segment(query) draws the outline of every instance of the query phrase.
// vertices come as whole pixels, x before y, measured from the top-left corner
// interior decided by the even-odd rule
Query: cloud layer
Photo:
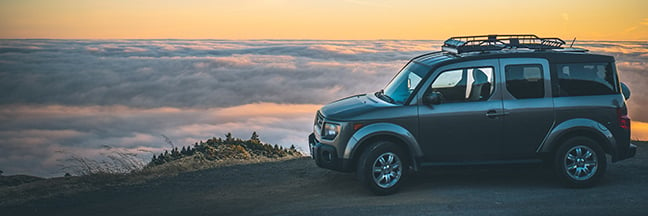
[[[71,153],[89,157],[100,156],[105,147],[136,153],[146,159],[168,147],[161,136],[168,136],[177,145],[188,145],[194,142],[230,132],[239,137],[246,138],[254,131],[259,132],[263,141],[288,146],[293,144],[307,152],[306,137],[310,131],[315,110],[325,103],[349,95],[376,91],[382,88],[411,57],[439,49],[441,41],[295,41],[159,40],[0,40],[0,159],[0,169],[8,174],[23,173],[54,177],[63,173],[58,168]],[[633,120],[648,121],[648,110],[641,105],[648,104],[648,79],[643,75],[648,67],[648,42],[609,42],[587,41],[576,44],[596,52],[616,56],[621,79],[631,87],[633,95],[629,103]]]
[[[149,108],[162,106],[183,107],[214,107],[233,106],[258,102],[299,103],[321,103],[344,95],[377,89],[376,83],[385,83],[411,56],[419,54],[434,46],[434,42],[423,43],[390,41],[378,42],[310,41],[102,41],[65,41],[57,40],[17,41],[9,40],[0,45],[1,72],[0,91],[10,93],[0,95],[0,104],[15,104],[118,105]]]

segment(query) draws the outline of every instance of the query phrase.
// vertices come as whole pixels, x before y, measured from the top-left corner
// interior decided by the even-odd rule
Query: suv
[[[558,38],[540,38],[534,35],[484,35],[479,36],[453,37],[445,41],[441,51],[421,55],[410,60],[382,91],[348,97],[323,106],[316,114],[313,133],[308,137],[311,154],[318,167],[347,172],[355,171],[360,181],[376,194],[388,194],[396,192],[405,174],[410,170],[416,171],[425,166],[496,164],[546,162],[554,168],[558,177],[571,187],[591,187],[605,174],[608,154],[613,162],[633,157],[637,147],[630,143],[630,123],[625,102],[630,96],[629,88],[619,81],[613,56],[590,54],[588,50],[562,46],[566,43]]]

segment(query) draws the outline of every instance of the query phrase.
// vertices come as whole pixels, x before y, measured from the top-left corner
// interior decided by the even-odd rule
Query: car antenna
[[[576,39],[576,37],[575,36],[573,40],[572,41],[572,42],[569,47],[572,48],[573,45]]]

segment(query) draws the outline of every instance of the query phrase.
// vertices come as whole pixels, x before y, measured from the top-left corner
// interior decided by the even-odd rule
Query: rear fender
[[[574,135],[581,135],[588,136],[600,142],[601,146],[608,151],[608,153],[614,156],[616,152],[616,141],[610,130],[602,124],[590,119],[579,118],[577,119],[572,119],[561,123],[554,127],[545,138],[542,144],[538,147],[537,152],[546,153],[550,153],[559,146],[564,139]]]

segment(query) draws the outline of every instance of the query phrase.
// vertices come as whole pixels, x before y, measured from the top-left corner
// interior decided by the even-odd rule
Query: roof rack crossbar
[[[459,53],[479,51],[487,51],[500,50],[510,48],[525,48],[537,50],[550,49],[562,49],[562,47],[565,43],[561,38],[541,38],[535,35],[529,34],[522,34],[518,35],[489,35],[467,36],[452,37],[446,40],[441,50],[459,54]]]

